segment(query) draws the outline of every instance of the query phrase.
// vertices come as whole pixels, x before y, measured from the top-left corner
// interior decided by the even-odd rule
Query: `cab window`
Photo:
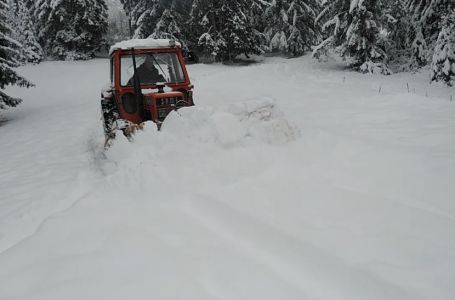
[[[152,85],[158,83],[180,83],[185,81],[184,74],[180,62],[176,53],[149,53],[147,54],[139,54],[135,56],[136,60],[136,65],[139,79],[141,84],[146,85]],[[134,74],[133,59],[131,55],[124,55],[121,59],[121,86],[128,86],[133,85],[134,79]]]

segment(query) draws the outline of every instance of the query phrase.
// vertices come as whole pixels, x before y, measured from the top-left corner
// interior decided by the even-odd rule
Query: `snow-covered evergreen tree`
[[[389,74],[390,72],[385,63],[387,57],[380,41],[380,17],[378,13],[379,4],[379,0],[335,0],[331,1],[327,1],[323,10],[318,19],[329,19],[323,26],[323,30],[329,31],[328,36],[323,42],[314,49],[313,54],[316,58],[329,48],[334,48],[343,57],[347,57],[351,59],[351,66],[355,69],[364,72]]]
[[[37,40],[36,33],[36,29],[31,16],[31,10],[26,1],[24,0],[9,0],[10,12],[10,23],[13,30],[11,35],[13,39],[19,42],[22,46],[19,50],[25,62],[38,63],[43,60],[43,52],[41,47]]]
[[[95,52],[105,45],[103,37],[107,30],[107,6],[104,0],[37,0],[35,14],[36,18],[38,22],[39,40],[47,56],[59,59],[87,59],[94,56]]]
[[[319,1],[315,0],[271,0],[269,5],[265,10],[264,14],[268,24],[265,31],[269,44],[270,50],[274,52],[281,52],[296,56],[303,54],[306,50],[310,50],[313,45],[318,41],[318,31],[315,27],[315,21],[319,11]]]
[[[0,0],[0,109],[4,109],[7,107],[13,107],[17,105],[21,102],[21,99],[12,97],[3,92],[3,89],[8,85],[16,85],[26,87],[32,86],[32,84],[16,72],[13,68],[17,67],[19,64],[18,58],[21,56],[19,50],[18,50],[22,45],[10,37],[11,31],[10,26],[6,23],[7,17],[7,11],[9,8],[5,0]]]
[[[453,0],[408,0],[408,6],[412,15],[413,15],[416,28],[421,28],[422,32],[427,44],[432,48],[438,37],[440,30],[442,26],[442,17],[448,13],[453,7]]]
[[[162,38],[178,40],[184,43],[185,39],[183,35],[182,30],[180,27],[181,16],[172,8],[166,8],[161,15],[157,22],[154,30],[150,36],[152,38]]]
[[[266,36],[265,31],[268,25],[268,21],[264,13],[266,9],[270,6],[270,2],[265,0],[252,0],[252,5],[248,12],[249,13],[247,17],[250,23],[251,27],[255,36],[255,44],[258,45],[263,53],[270,52],[268,37]]]
[[[406,0],[381,0],[380,15],[382,28],[380,36],[381,40],[380,41],[387,54],[389,64],[395,65],[397,70],[403,70],[407,68],[406,65],[409,65],[409,58],[411,55],[412,36],[413,32],[411,24],[412,24],[410,15],[406,5]],[[416,51],[422,50],[421,48]]]
[[[163,2],[160,0],[121,0],[122,3],[127,14],[130,19],[131,24],[134,38],[145,38],[152,34],[154,31],[158,20],[164,10]]]
[[[379,31],[377,11],[378,5],[378,1],[374,0],[352,0],[349,13],[352,18],[346,33],[346,43],[340,47],[342,55],[347,55],[354,60],[352,64],[355,68],[363,72],[389,74],[390,72],[385,64],[386,56],[385,50],[379,46]]]
[[[164,38],[175,39],[185,44],[187,39],[187,33],[185,29],[186,25],[188,22],[191,5],[191,0],[122,0],[125,10],[130,18],[132,29],[134,32],[133,36],[136,38],[145,38],[149,37],[156,38]]]
[[[116,1],[110,0],[111,6],[109,10],[109,17],[108,24],[109,22],[108,30],[105,37],[108,45],[112,45],[117,42],[129,39],[130,35],[129,26],[129,21],[122,6]]]
[[[446,83],[450,86],[452,86],[455,80],[455,9],[450,12],[448,12],[443,20],[443,25],[438,37],[434,51],[432,62],[432,66],[431,75],[432,81],[442,81]]]
[[[202,53],[219,61],[231,61],[237,56],[241,54],[249,55],[250,54],[256,54],[261,52],[260,45],[258,45],[252,25],[248,17],[248,12],[252,5],[252,0],[234,0],[228,1],[206,0],[195,0],[192,7],[191,23],[192,29],[196,34],[198,43]]]
[[[410,67],[420,67],[425,66],[428,62],[429,53],[429,49],[425,37],[424,39],[423,31],[420,25],[418,24],[413,28],[415,36],[411,46]]]

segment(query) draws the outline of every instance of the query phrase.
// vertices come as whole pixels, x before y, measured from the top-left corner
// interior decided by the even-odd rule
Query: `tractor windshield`
[[[180,62],[176,53],[150,53],[146,54],[136,54],[136,60],[137,72],[141,85],[150,85],[158,83],[177,83],[184,82],[185,80]],[[134,73],[133,60],[131,55],[126,55],[121,57],[121,86],[131,86],[134,82]]]

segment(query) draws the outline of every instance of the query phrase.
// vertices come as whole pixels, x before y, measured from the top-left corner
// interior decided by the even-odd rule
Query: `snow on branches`
[[[455,11],[450,12],[452,13],[446,15],[443,20],[443,25],[438,37],[434,51],[431,67],[431,77],[432,81],[442,81],[451,86],[454,84],[455,80]]]
[[[24,0],[10,0],[9,18],[9,22],[14,29],[10,35],[22,45],[19,49],[22,61],[32,63],[40,63],[43,59],[43,50],[37,40],[36,31],[37,29],[32,18],[32,6]]]
[[[38,39],[44,51],[48,57],[59,59],[87,59],[93,57],[96,51],[105,46],[104,35],[107,31],[107,6],[104,0],[81,0],[77,1],[67,0],[38,0],[35,5],[35,17],[38,24]]]
[[[384,50],[379,43],[380,23],[380,19],[378,13],[378,1],[374,0],[354,0],[350,1],[342,0],[326,1],[323,13],[317,18],[320,20],[325,19],[326,21],[322,27],[325,31],[329,31],[325,40],[314,48],[313,54],[316,58],[327,52],[328,48],[334,48],[343,57],[347,57],[352,60],[351,65],[353,68],[362,72],[374,73],[391,74],[385,63],[387,56]]]
[[[273,52],[280,52],[289,54],[292,56],[297,56],[301,55],[308,50],[319,40],[319,31],[315,23],[316,18],[320,7],[319,2],[315,0],[272,0],[269,5],[265,10],[264,15],[268,22],[265,31],[268,43],[269,50]]]
[[[21,99],[15,98],[8,95],[2,91],[7,85],[15,85],[25,87],[30,87],[33,85],[24,78],[17,74],[17,72],[13,69],[18,66],[22,57],[19,49],[23,46],[18,42],[10,37],[11,31],[11,27],[6,23],[7,17],[7,10],[10,8],[4,0],[0,0],[0,90],[0,110],[9,107],[17,106],[21,101]]]
[[[252,0],[235,0],[227,1],[205,0],[195,0],[192,7],[191,22],[191,27],[197,37],[197,44],[202,51],[204,55],[218,61],[231,61],[237,56],[241,54],[248,55],[261,53],[261,48],[257,42],[255,33],[252,24],[248,18],[248,12],[252,4]]]

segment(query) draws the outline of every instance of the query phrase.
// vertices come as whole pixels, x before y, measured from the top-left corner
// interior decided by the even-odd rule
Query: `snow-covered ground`
[[[195,97],[197,106],[171,115],[159,133],[151,125],[131,144],[121,138],[104,154],[98,102],[101,87],[108,77],[107,59],[82,62],[49,62],[20,69],[23,74],[38,85],[34,90],[11,89],[7,92],[24,97],[24,105],[2,114],[7,120],[0,127],[0,299],[231,299],[319,299],[380,300],[455,299],[455,103],[449,101],[455,90],[428,84],[427,74],[400,74],[387,77],[362,75],[344,70],[337,63],[319,64],[305,57],[291,60],[271,58],[262,63],[243,67],[215,65],[192,65],[189,70],[196,88]]]

